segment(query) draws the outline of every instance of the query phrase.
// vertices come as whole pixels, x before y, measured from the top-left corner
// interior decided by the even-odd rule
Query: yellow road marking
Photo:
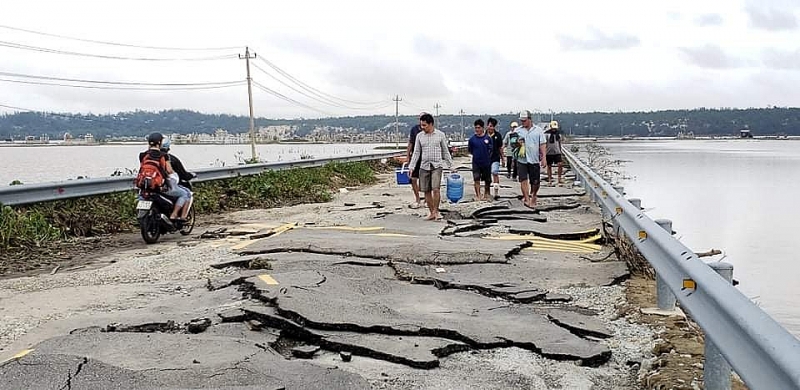
[[[332,230],[355,231],[360,231],[358,232],[367,231],[374,231],[383,230],[385,227],[362,227],[340,226],[313,226],[311,227],[305,227],[308,229]]]
[[[505,235],[503,236],[496,236],[484,237],[487,239],[501,240],[524,241],[532,242],[537,245],[545,245],[567,247],[575,247],[594,250],[599,250],[600,245],[588,243],[591,241],[595,241],[600,238],[599,236],[579,241],[561,240],[556,240],[527,235],[528,236],[520,235]]]
[[[271,229],[267,232],[272,232],[273,234],[266,238],[273,237],[281,234],[286,231],[294,229],[298,224],[296,221],[291,223],[287,223]],[[244,248],[250,245],[263,239],[258,239],[245,241],[235,245],[230,248],[233,250],[239,250]]]
[[[262,274],[264,275],[259,275],[258,278],[260,279],[268,285],[278,285],[279,283],[272,277],[268,274]]]
[[[15,360],[20,359],[35,350],[33,349],[26,349],[21,351],[13,356],[1,362],[0,361],[0,366],[1,366],[11,361]]]

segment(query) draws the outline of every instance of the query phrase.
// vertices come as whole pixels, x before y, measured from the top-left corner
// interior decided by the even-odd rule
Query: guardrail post
[[[637,198],[632,198],[627,200],[635,207],[639,210],[641,210],[641,199]]]
[[[658,308],[662,310],[675,310],[676,298],[669,286],[658,273],[656,276],[657,304]],[[672,221],[667,219],[656,219],[654,222],[664,229],[671,235],[672,233]]]
[[[705,361],[703,368],[704,388],[707,390],[731,390],[731,367],[715,344],[706,336],[704,349]],[[712,262],[707,264],[729,283],[732,283],[733,275],[733,264],[722,262]]]

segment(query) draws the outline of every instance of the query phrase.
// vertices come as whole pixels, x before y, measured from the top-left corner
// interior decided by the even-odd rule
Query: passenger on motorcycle
[[[183,222],[186,220],[188,213],[191,208],[193,200],[193,195],[190,182],[196,175],[193,173],[187,171],[178,157],[170,153],[171,142],[168,137],[163,139],[161,146],[161,152],[166,154],[167,160],[174,172],[168,176],[170,188],[174,188],[177,187],[187,193],[189,197],[188,202],[184,205],[182,215]]]
[[[188,216],[190,195],[188,190],[177,185],[177,175],[173,169],[171,164],[169,155],[161,151],[162,144],[164,137],[159,133],[153,133],[148,136],[148,150],[140,153],[139,158],[140,164],[146,156],[153,160],[159,160],[164,156],[165,162],[164,170],[168,180],[165,190],[162,194],[176,199],[170,219],[177,229]],[[175,178],[175,185],[172,184],[171,176]]]

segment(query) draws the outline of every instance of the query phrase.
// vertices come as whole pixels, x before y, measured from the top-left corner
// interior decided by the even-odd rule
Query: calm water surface
[[[40,146],[34,147],[6,146],[0,147],[0,186],[4,186],[15,180],[30,183],[73,179],[79,176],[96,177],[106,177],[117,171],[138,170],[138,153],[147,148],[142,143],[122,145],[82,146]],[[383,152],[388,150],[375,150],[375,147],[384,144],[268,144],[257,146],[257,153],[262,160],[270,162],[299,160],[304,154],[319,158]],[[238,157],[249,158],[251,154],[250,145],[174,145],[171,152],[178,156],[188,169],[227,165],[236,165],[239,161]]]
[[[796,303],[800,295],[800,197],[800,141],[742,140],[684,140],[680,141],[636,141],[605,144],[617,158],[628,160],[623,169],[632,178],[624,183],[627,197],[641,198],[649,217],[671,219],[678,238],[691,249],[700,252],[714,248],[722,250],[727,256],[724,260],[734,265],[734,278],[742,283],[737,287],[796,336],[800,337],[800,306]]]

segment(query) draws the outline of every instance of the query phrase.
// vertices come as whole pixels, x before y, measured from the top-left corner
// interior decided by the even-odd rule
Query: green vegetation
[[[582,113],[570,112],[554,113],[554,119],[558,120],[564,132],[585,136],[621,135],[658,136],[675,136],[679,131],[692,132],[696,135],[736,135],[742,128],[749,128],[757,135],[775,134],[800,135],[800,108],[771,107],[767,108],[670,110],[643,112],[592,112]],[[108,115],[80,114],[54,114],[31,112],[0,115],[0,139],[12,138],[19,139],[26,135],[47,135],[54,139],[60,139],[66,131],[76,136],[91,132],[98,141],[111,137],[134,136],[142,137],[153,131],[159,131],[166,134],[211,133],[218,129],[224,129],[232,133],[248,132],[250,122],[246,116],[204,114],[188,110],[168,110],[157,112],[134,111]],[[394,117],[385,115],[311,119],[276,119],[256,118],[256,126],[285,125],[296,126],[295,141],[299,141],[317,127],[327,126],[331,129],[350,129],[356,133],[381,132],[385,134],[394,133]],[[507,131],[509,123],[518,119],[516,113],[469,115],[464,117],[464,124],[471,123],[477,117],[493,116],[498,119],[501,132]],[[449,134],[461,132],[459,115],[441,115],[438,119],[437,127]],[[415,115],[399,116],[399,132],[406,136],[411,126],[418,122]],[[538,119],[545,121],[550,119],[549,114],[544,114]],[[472,134],[469,128],[464,131],[466,135]]]
[[[243,176],[231,179],[197,183],[195,187],[195,209],[200,214],[248,208],[262,208],[328,201],[332,199],[332,190],[347,186],[356,186],[374,183],[375,179],[372,164],[367,162],[331,163],[319,168],[294,169],[281,171],[268,171],[259,175]],[[136,196],[134,192],[125,192],[85,198],[80,198],[18,207],[0,206],[0,249],[40,246],[69,237],[88,236],[126,231],[137,227],[135,210]]]

